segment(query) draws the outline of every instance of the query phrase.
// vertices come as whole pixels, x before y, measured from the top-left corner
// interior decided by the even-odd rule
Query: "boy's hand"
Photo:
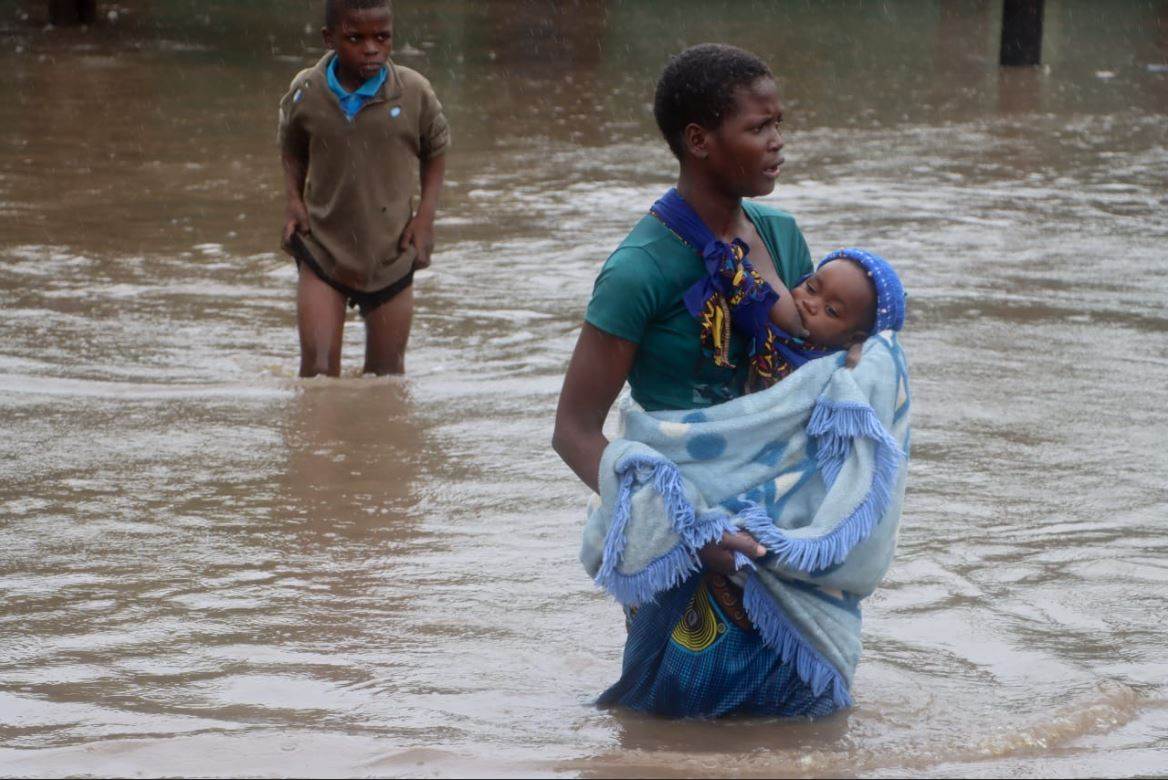
[[[847,351],[845,359],[845,367],[849,369],[853,369],[857,366],[861,359],[864,345],[862,341],[851,345]]]
[[[751,536],[744,532],[725,533],[720,541],[707,544],[698,551],[699,557],[705,567],[719,573],[727,575],[732,574],[736,571],[733,552],[737,551],[752,559],[760,558],[767,553],[766,549]]]
[[[413,264],[415,270],[428,268],[431,263],[431,256],[434,246],[434,233],[433,218],[419,213],[411,219],[404,230],[400,241],[399,248],[404,251],[410,244],[414,245],[417,251],[417,256]]]
[[[281,245],[286,248],[290,246],[293,234],[297,232],[304,234],[309,233],[309,220],[307,210],[303,201],[288,201],[285,212],[285,222]]]

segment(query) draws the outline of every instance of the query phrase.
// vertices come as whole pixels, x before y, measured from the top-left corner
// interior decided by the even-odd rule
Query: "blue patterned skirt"
[[[601,695],[597,703],[602,706],[618,705],[667,717],[712,718],[733,714],[787,717],[822,717],[839,709],[827,691],[816,697],[791,666],[783,662],[775,651],[765,645],[743,610],[740,590],[723,576],[706,572],[695,576],[630,614],[621,679]]]

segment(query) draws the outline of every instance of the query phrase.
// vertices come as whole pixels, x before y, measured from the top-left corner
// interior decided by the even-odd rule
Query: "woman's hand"
[[[734,552],[739,552],[752,559],[759,559],[767,553],[766,549],[747,533],[739,531],[724,534],[720,541],[710,543],[701,548],[698,553],[700,559],[705,567],[723,575],[733,574],[737,570],[734,559]]]

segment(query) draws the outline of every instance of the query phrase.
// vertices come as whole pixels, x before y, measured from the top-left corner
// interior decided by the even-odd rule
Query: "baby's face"
[[[875,290],[864,269],[853,261],[842,258],[828,262],[791,291],[796,308],[809,335],[807,340],[817,345],[843,348],[866,339],[873,322],[875,313]]]

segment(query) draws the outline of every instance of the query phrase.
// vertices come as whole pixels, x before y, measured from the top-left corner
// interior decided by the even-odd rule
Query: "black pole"
[[[66,26],[78,24],[93,24],[97,17],[97,0],[49,0],[49,22],[55,26]]]
[[[1000,58],[1000,66],[1034,66],[1040,64],[1042,45],[1042,25],[1044,0],[1003,0]]]

